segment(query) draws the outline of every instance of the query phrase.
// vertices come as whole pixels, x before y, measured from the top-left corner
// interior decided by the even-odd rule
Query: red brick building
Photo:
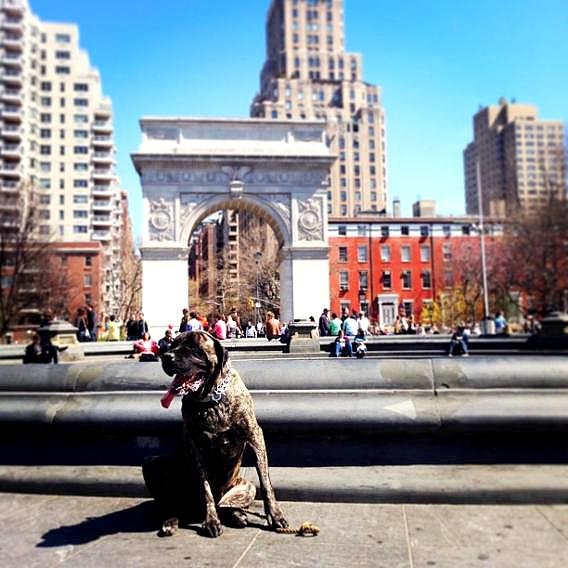
[[[350,310],[362,310],[368,313],[370,318],[384,325],[391,325],[398,314],[403,311],[408,315],[413,314],[418,320],[424,306],[438,298],[460,275],[456,273],[456,259],[469,257],[481,281],[481,266],[479,258],[480,240],[477,217],[416,217],[408,218],[375,216],[347,220],[336,218],[329,218],[330,272],[330,310],[339,314],[344,306]],[[497,224],[486,224],[488,250],[499,240],[501,229]]]
[[[104,249],[100,242],[59,242],[53,244],[53,263],[58,266],[66,281],[65,295],[61,300],[59,309],[64,313],[54,313],[58,317],[67,317],[72,324],[78,308],[83,307],[89,302],[93,305],[97,314],[101,313],[102,306],[104,274]]]

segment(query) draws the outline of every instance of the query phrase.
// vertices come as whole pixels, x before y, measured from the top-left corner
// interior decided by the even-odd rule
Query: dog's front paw
[[[214,538],[218,537],[222,534],[223,530],[222,525],[218,517],[207,517],[202,526],[202,529],[205,535]]]
[[[285,518],[283,512],[278,508],[274,508],[271,512],[267,513],[267,520],[269,527],[273,529],[273,530],[280,529],[288,528],[288,523]]]

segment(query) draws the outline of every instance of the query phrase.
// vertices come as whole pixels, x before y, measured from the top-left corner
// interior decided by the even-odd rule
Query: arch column
[[[154,339],[158,339],[163,333],[167,326],[171,324],[176,328],[181,315],[181,310],[186,307],[188,295],[188,252],[187,247],[175,246],[147,246],[141,247],[142,263],[142,303],[145,319],[149,322],[150,333]]]
[[[279,267],[281,290],[281,321],[286,322],[296,319],[306,320],[311,316],[318,317],[322,309],[329,306],[330,302],[329,291],[329,272],[328,247],[287,247],[282,250],[282,259]]]

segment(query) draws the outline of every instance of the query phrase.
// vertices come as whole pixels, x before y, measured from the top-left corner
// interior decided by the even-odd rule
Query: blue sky
[[[472,117],[479,105],[495,104],[500,96],[537,104],[542,118],[568,120],[568,2],[564,0],[465,0],[461,2],[446,0],[345,0],[346,50],[363,53],[364,80],[382,87],[387,120],[387,154],[389,202],[396,195],[402,200],[403,214],[409,214],[416,197],[437,199],[440,214],[464,213],[462,150],[472,137]],[[33,11],[43,20],[74,22],[80,27],[81,46],[88,51],[92,64],[100,70],[105,94],[113,100],[118,172],[123,186],[129,191],[132,217],[137,237],[141,232],[141,192],[138,178],[129,155],[138,148],[140,137],[138,121],[141,116],[197,116],[246,117],[257,86],[265,50],[265,19],[270,0],[177,0],[149,1],[106,0],[70,2],[66,0],[30,0]]]

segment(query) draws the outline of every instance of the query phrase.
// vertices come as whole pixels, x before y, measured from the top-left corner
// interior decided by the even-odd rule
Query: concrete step
[[[370,503],[457,504],[568,504],[568,465],[438,465],[432,466],[412,465],[406,466],[335,467],[294,468],[282,467],[271,468],[271,478],[279,499],[291,501]],[[74,466],[0,466],[0,492],[96,496],[147,497],[140,467]],[[255,468],[244,468],[245,477],[257,483]]]

